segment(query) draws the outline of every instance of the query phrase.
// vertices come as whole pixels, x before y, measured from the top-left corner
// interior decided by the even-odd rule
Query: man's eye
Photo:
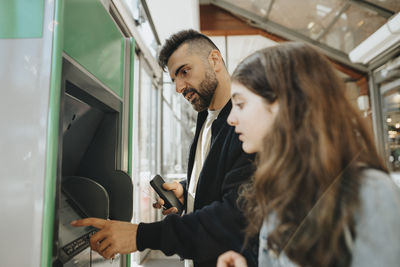
[[[189,70],[187,69],[182,69],[181,71],[181,75],[184,76],[188,74]]]

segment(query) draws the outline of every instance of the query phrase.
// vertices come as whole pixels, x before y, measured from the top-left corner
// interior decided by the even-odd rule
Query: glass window
[[[157,104],[158,98],[157,94],[158,90],[153,85],[152,79],[153,75],[143,57],[138,56],[140,61],[139,66],[138,77],[139,81],[135,89],[136,90],[134,102],[137,105],[134,116],[137,118],[133,125],[134,131],[133,143],[135,154],[133,165],[133,169],[135,185],[135,204],[136,216],[135,221],[140,222],[150,222],[155,220],[156,216],[156,211],[152,208],[152,204],[155,200],[155,194],[148,183],[157,172],[157,131],[159,130],[157,126],[158,116],[158,109]]]
[[[398,172],[400,171],[400,87],[386,93],[383,98],[383,105],[384,109],[386,126],[387,136],[386,150],[388,155],[389,164],[391,171]]]
[[[350,51],[373,33],[387,21],[385,18],[372,11],[356,5],[351,5],[339,18],[330,30],[320,41],[330,46],[347,53]]]
[[[125,5],[131,13],[134,19],[137,20],[139,19],[140,9],[140,0],[124,0],[122,1],[126,4]]]
[[[295,32],[312,39],[319,43],[324,44],[346,54],[349,52],[383,25],[387,22],[387,18],[382,16],[373,8],[369,9],[367,5],[360,5],[356,1],[340,0],[305,0],[301,1],[285,0],[253,0],[249,1],[241,0],[225,1],[231,3],[240,8],[250,12],[259,18],[263,18],[266,24],[283,34]],[[369,2],[379,7],[386,8],[393,12],[398,12],[400,9],[400,0],[370,0]],[[267,22],[272,22],[285,28],[274,27],[274,24]],[[251,15],[241,14],[251,20]]]
[[[310,38],[315,39],[320,36],[343,7],[347,1],[341,0],[307,0],[303,1],[279,0],[273,4],[269,18],[270,20],[274,22],[296,31]]]
[[[186,100],[182,96],[182,95],[175,92],[175,84],[170,80],[169,76],[165,74],[162,100],[163,110],[162,137],[162,172],[165,179],[175,180],[176,179],[186,179],[187,167],[190,146],[195,132],[195,125],[197,114]]]

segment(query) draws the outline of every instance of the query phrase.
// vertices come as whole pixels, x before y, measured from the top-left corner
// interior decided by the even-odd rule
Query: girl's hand
[[[240,254],[236,252],[232,251],[229,251],[222,254],[218,257],[217,266],[218,267],[247,267],[247,263],[245,258]]]

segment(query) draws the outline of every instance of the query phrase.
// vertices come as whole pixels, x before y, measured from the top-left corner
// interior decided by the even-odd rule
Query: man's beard
[[[193,89],[195,88],[190,88],[184,92],[184,96],[189,93],[193,92],[198,95],[198,97],[193,99],[191,103],[194,109],[198,112],[200,112],[208,108],[210,104],[215,92],[218,85],[218,80],[217,80],[215,72],[211,70],[207,70],[204,80],[201,82],[199,86],[199,90]]]

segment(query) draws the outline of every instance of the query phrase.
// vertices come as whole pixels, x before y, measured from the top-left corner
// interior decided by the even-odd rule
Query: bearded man
[[[185,259],[185,266],[216,266],[217,256],[228,250],[240,251],[246,258],[249,266],[257,266],[258,240],[249,242],[247,246],[243,248],[245,220],[237,205],[238,190],[240,185],[249,181],[253,171],[252,163],[254,156],[245,153],[233,127],[226,122],[232,106],[230,99],[230,77],[219,50],[208,37],[193,30],[185,30],[172,35],[165,43],[160,52],[159,63],[164,70],[167,68],[170,76],[176,85],[176,92],[182,94],[198,113],[195,136],[190,150],[187,174],[187,180],[180,183],[167,183],[163,185],[164,189],[173,191],[185,208],[184,215],[177,214],[176,206],[162,212],[167,215],[164,220],[152,223],[142,223],[138,225],[125,222],[112,221],[90,218],[73,222],[74,226],[86,226],[91,225],[101,230],[91,237],[91,248],[106,258],[111,258],[117,253],[124,254],[148,248],[161,251],[168,255],[176,254]],[[164,203],[161,199],[153,206],[160,209]]]

